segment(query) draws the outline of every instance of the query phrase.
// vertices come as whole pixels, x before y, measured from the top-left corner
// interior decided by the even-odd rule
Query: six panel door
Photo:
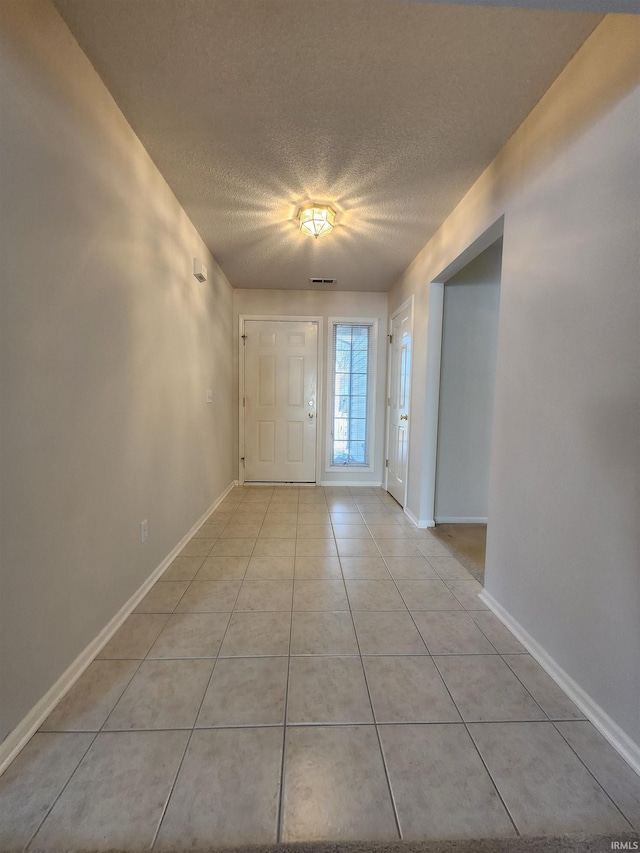
[[[244,322],[245,376],[245,399],[244,410],[245,432],[245,482],[316,482],[317,391],[318,323],[305,321],[261,321],[249,320]]]
[[[406,501],[406,484],[408,468],[408,426],[411,383],[412,315],[412,305],[392,317],[392,341],[390,347],[389,374],[389,416],[387,490],[403,508]]]

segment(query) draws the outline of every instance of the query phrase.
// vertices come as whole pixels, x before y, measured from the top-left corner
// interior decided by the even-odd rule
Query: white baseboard
[[[55,707],[80,677],[98,654],[186,544],[236,484],[232,482],[228,487],[205,512],[191,529],[153,571],[138,589],[92,641],[86,647],[21,721],[0,744],[0,776],[15,758]]]
[[[487,517],[435,517],[435,524],[487,524]]]
[[[382,482],[362,481],[330,481],[320,480],[317,485],[324,487],[352,487],[354,488],[359,487],[382,488]]]
[[[276,482],[255,482],[246,480],[241,483],[235,480],[235,485],[244,485],[254,487],[260,487],[262,486],[271,488],[278,487],[300,487],[300,488],[321,486],[322,487],[361,487],[382,488],[382,482],[362,481],[331,481],[322,480],[315,483]]]
[[[419,529],[424,529],[428,528],[435,527],[435,521],[432,519],[428,519],[420,520],[405,506],[404,512],[412,523]]]
[[[564,691],[612,746],[639,776],[640,774],[640,745],[634,742],[602,708],[568,675],[546,651],[487,591],[483,590],[478,596],[514,635],[549,675]]]

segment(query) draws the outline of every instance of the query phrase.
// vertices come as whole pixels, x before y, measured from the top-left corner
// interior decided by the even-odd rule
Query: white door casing
[[[411,386],[412,336],[413,318],[413,300],[409,300],[391,318],[391,338],[389,346],[389,376],[387,444],[387,468],[386,489],[403,508],[406,503],[408,467],[409,425]]]
[[[310,321],[266,320],[245,320],[244,325],[244,480],[248,482],[316,482],[317,399],[318,373],[318,323]]]

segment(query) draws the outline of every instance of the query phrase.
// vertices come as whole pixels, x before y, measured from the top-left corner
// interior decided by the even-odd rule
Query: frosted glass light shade
[[[304,233],[317,238],[322,235],[330,233],[333,229],[335,221],[335,212],[332,208],[325,206],[317,206],[313,205],[302,208],[299,213],[300,230]]]

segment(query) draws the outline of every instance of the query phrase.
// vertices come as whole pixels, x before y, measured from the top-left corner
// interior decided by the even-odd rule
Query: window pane
[[[366,418],[367,412],[367,397],[350,397],[350,418]]]
[[[335,378],[334,387],[334,393],[337,395],[348,394],[350,393],[351,379],[351,375],[348,373],[337,373]]]
[[[365,437],[365,432],[366,428],[364,420],[351,420],[349,426],[349,436],[350,440],[357,440],[364,441]]]
[[[335,405],[335,417],[339,418],[343,417],[348,419],[350,410],[350,396],[343,394],[336,394]]]
[[[353,376],[351,380],[351,394],[355,396],[362,396],[366,397],[367,391],[367,378],[366,374],[359,374]]]
[[[369,448],[368,443],[368,428],[370,393],[370,379],[369,370],[371,339],[371,324],[334,324],[333,368],[333,411],[331,465],[368,465]]]
[[[351,368],[351,352],[349,348],[345,350],[336,350],[336,370],[342,372],[342,371],[349,372]]]
[[[351,450],[350,457],[352,464],[366,464],[365,460],[365,456],[364,443],[356,443],[352,442],[350,446]]]

